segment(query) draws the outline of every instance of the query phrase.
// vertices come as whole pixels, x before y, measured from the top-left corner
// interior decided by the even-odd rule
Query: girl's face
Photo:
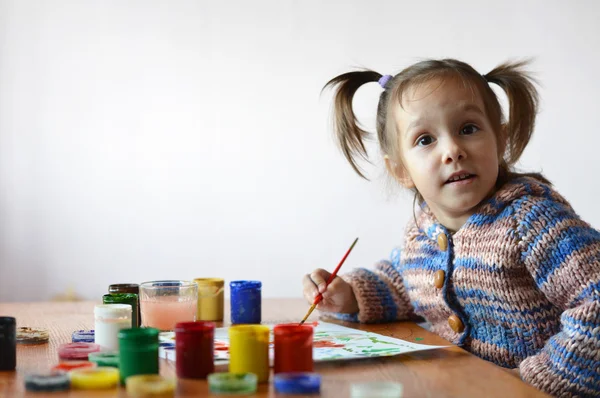
[[[402,106],[398,105],[394,109],[399,137],[399,146],[402,165],[393,169],[396,175],[409,187],[416,187],[438,220],[449,229],[458,230],[475,210],[476,206],[484,199],[493,192],[499,170],[499,159],[496,135],[486,114],[483,102],[478,94],[469,89],[458,79],[449,78],[432,80],[408,89],[403,96]]]

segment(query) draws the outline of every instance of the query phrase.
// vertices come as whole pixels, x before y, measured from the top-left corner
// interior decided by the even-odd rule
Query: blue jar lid
[[[231,281],[230,283],[230,287],[232,290],[247,289],[257,289],[262,287],[262,282],[260,281],[244,280],[238,280],[236,281]]]
[[[318,373],[300,372],[293,372],[291,373],[279,373],[274,375],[274,385],[277,393],[286,394],[311,394],[320,392],[321,377]]]

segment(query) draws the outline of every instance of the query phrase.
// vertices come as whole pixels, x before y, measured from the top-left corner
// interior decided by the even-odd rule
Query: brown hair
[[[378,102],[376,125],[377,138],[382,152],[387,155],[394,155],[398,144],[396,128],[389,118],[391,106],[401,102],[403,94],[410,86],[423,83],[433,78],[441,77],[458,78],[475,93],[479,93],[483,101],[486,113],[497,135],[500,160],[500,169],[496,186],[499,187],[508,181],[521,176],[530,176],[549,184],[548,179],[537,173],[518,173],[512,170],[512,166],[519,160],[533,133],[538,106],[538,95],[535,85],[535,81],[525,69],[527,61],[504,63],[483,76],[466,63],[452,59],[421,61],[403,70],[388,80]],[[334,87],[334,129],[338,144],[346,158],[357,174],[366,179],[357,162],[357,157],[368,161],[368,155],[364,143],[371,134],[360,127],[352,107],[353,98],[358,89],[366,83],[377,82],[382,78],[382,74],[369,70],[362,70],[342,74],[330,80],[323,88]],[[498,85],[508,96],[508,120],[504,116],[498,98],[490,86],[491,83]],[[420,194],[416,192],[418,199],[422,201]]]

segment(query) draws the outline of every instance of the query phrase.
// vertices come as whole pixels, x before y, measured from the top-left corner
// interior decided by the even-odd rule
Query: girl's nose
[[[453,139],[448,139],[444,148],[443,156],[442,160],[444,164],[449,164],[460,160],[464,160],[466,157],[466,153],[462,146]]]

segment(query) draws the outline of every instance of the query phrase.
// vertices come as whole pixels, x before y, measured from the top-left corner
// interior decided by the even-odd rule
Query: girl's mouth
[[[470,181],[476,177],[476,175],[467,173],[462,173],[464,174],[457,175],[450,178],[444,183],[447,184],[461,184],[466,183]]]

